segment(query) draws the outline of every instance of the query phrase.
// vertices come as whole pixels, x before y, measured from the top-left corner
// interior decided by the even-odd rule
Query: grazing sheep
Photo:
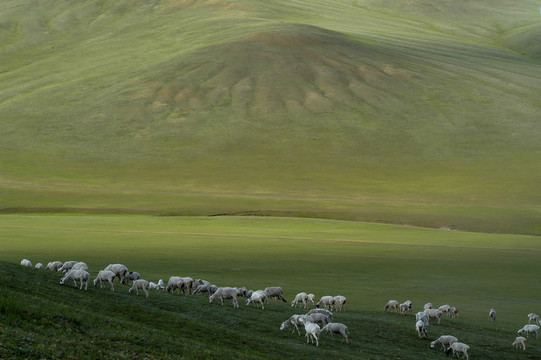
[[[425,315],[429,318],[427,319],[434,318],[438,319],[438,323],[439,325],[441,321],[441,317],[443,313],[438,309],[428,309],[424,310]]]
[[[408,304],[402,303],[400,305],[399,303],[400,314],[404,315],[410,310]]]
[[[307,340],[307,344],[310,341],[312,344],[315,340],[317,347],[319,344],[319,337],[321,329],[320,329],[319,325],[315,324],[305,317],[303,317],[299,319],[304,325],[306,333],[305,336]]]
[[[35,269],[42,269],[44,267],[42,263],[38,263],[35,265]]]
[[[488,316],[492,321],[496,321],[496,313],[495,309],[491,309]]]
[[[323,325],[325,325],[331,322],[332,320],[327,313],[313,312],[315,313],[307,314],[306,313],[305,318],[310,321],[314,323],[320,323]]]
[[[437,340],[431,342],[430,346],[433,348],[437,345],[440,344],[443,350],[445,351],[447,347],[448,347],[459,340],[455,337],[450,335],[443,335],[436,339]]]
[[[269,297],[273,297],[284,302],[287,302],[283,295],[283,291],[281,287],[273,286],[275,287],[268,287],[264,289],[269,295]]]
[[[418,335],[420,339],[427,338],[427,333],[426,329],[425,324],[422,320],[418,320],[420,321],[417,321],[415,326],[418,333]]]
[[[389,300],[385,306],[384,307],[384,311],[390,310],[394,310],[393,309],[397,311],[399,310],[399,302],[396,300]]]
[[[169,292],[174,293],[176,289],[179,289],[179,296],[185,284],[184,278],[179,276],[171,276],[168,281],[167,288],[166,286],[166,291]]]
[[[95,287],[99,281],[100,285],[100,289],[103,288],[103,283],[101,283],[106,281],[110,283],[111,287],[111,291],[114,291],[114,287],[113,283],[115,276],[115,275],[112,271],[106,270],[100,270],[98,274],[93,283]]]
[[[60,280],[60,284],[65,284],[68,280],[73,280],[75,288],[76,286],[77,288],[77,282],[75,281],[79,280],[81,284],[79,289],[82,289],[84,283],[85,287],[85,290],[87,290],[88,282],[90,278],[90,276],[88,272],[84,270],[71,270]]]
[[[31,267],[33,266],[30,260],[26,259],[22,259],[20,263],[20,265],[27,267]]]
[[[446,354],[449,355],[452,351],[453,357],[456,353],[457,359],[461,353],[467,360],[469,359],[469,357],[467,351],[469,350],[469,346],[463,343],[459,342],[455,342],[447,349]]]
[[[250,303],[253,303],[255,307],[256,303],[260,303],[262,307],[263,310],[264,308],[264,304],[267,302],[269,295],[266,291],[262,290],[258,290],[254,292],[253,292],[251,296],[247,299],[246,303],[247,307]]]
[[[517,336],[512,344],[515,348],[520,348],[521,346],[524,351],[526,347],[525,343],[526,339],[527,338],[525,338],[521,336]]]
[[[349,331],[346,325],[345,325],[341,323],[333,323],[331,322],[326,325],[322,328],[320,329],[321,333],[329,333],[333,334],[334,333],[338,333],[342,334],[343,339],[342,341],[346,340],[344,341],[348,344],[348,335]]]
[[[63,266],[63,262],[59,261],[52,261],[54,262],[49,262],[46,267],[47,270],[57,271],[57,273],[62,266]]]
[[[419,312],[417,313],[416,314],[416,321],[421,321],[427,326],[429,325],[429,321],[427,315],[423,312]]]
[[[312,305],[315,305],[315,295],[311,293],[307,295],[307,301],[312,303]]]
[[[430,303],[426,303],[424,306],[424,309],[422,310],[431,309],[433,308],[433,304],[429,302]]]
[[[457,307],[456,306],[452,306],[449,311],[449,317],[453,318],[457,318],[458,316],[458,312],[459,312]]]
[[[321,313],[327,316],[331,322],[333,319],[333,313],[329,310],[328,309],[314,308],[315,309],[311,309],[306,315],[310,315],[316,313]]]
[[[79,262],[80,261],[66,261],[68,262],[64,262],[64,263],[60,269],[57,271],[62,272],[66,272],[72,269],[72,268],[75,264]]]
[[[521,335],[526,334],[527,338],[531,333],[535,334],[536,339],[537,339],[539,328],[539,326],[538,325],[528,324],[521,329],[517,331],[517,335]]]
[[[208,294],[210,297],[211,293],[211,284],[201,284],[197,286],[193,293],[195,295],[199,293],[204,294]]]
[[[129,271],[126,277],[127,281],[134,281],[140,279],[141,279],[141,275],[137,272]]]
[[[120,282],[122,283],[126,283],[127,279],[126,278],[128,273],[128,269],[125,265],[121,264],[110,264],[103,270],[108,270],[113,272],[114,274],[115,272],[115,277],[118,277]]]
[[[296,307],[297,304],[302,304],[301,306],[303,305],[306,310],[307,307],[308,295],[306,292],[302,292],[297,294],[291,304],[291,307]]]
[[[238,294],[239,290],[237,288],[231,287],[218,287],[216,291],[209,298],[209,302],[212,303],[216,298],[220,299],[222,307],[223,305],[223,299],[232,299],[233,307],[238,309],[239,305],[237,299]]]
[[[282,323],[280,327],[280,331],[288,327],[293,326],[294,328],[292,332],[295,332],[295,328],[300,336],[300,333],[299,326],[303,326],[303,324],[300,320],[300,318],[305,316],[306,315],[301,315],[295,314],[297,315],[292,315],[290,318],[283,322]]]
[[[447,313],[449,316],[449,313],[451,306],[446,304],[441,306],[438,309],[443,313]]]
[[[129,290],[130,293],[136,292],[136,295],[138,295],[138,290],[141,289],[145,292],[147,299],[149,295],[148,291],[149,287],[149,282],[146,280],[142,279],[138,279],[133,281],[133,285],[132,286]]]
[[[345,310],[347,298],[343,296],[339,295],[335,296],[334,295],[333,302],[334,310],[339,311]]]
[[[334,302],[334,296],[322,296],[320,300],[316,304],[316,308],[320,308],[323,304],[323,306],[325,309],[333,310]]]
[[[530,313],[529,315],[528,313],[528,321],[529,325],[533,320],[533,322],[539,324],[537,325],[541,325],[541,320],[540,316],[534,313]]]
[[[165,288],[164,284],[163,279],[161,279],[157,282],[159,283],[149,282],[149,288],[154,289],[160,290],[164,290]]]
[[[88,271],[88,265],[86,263],[82,262],[77,262],[72,266],[71,270],[83,270]]]

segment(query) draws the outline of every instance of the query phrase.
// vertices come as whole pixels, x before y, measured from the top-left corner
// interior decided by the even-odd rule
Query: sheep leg
[[[143,289],[145,292],[147,299],[149,295],[149,294],[147,289]]]

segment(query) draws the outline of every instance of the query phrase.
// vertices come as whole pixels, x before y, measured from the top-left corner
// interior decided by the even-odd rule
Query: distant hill
[[[111,0],[53,1],[5,0],[0,5],[0,119],[0,185],[3,195],[0,206],[3,211],[74,211],[141,212],[188,215],[242,213],[324,217],[402,223],[473,230],[540,234],[541,126],[539,121],[541,78],[538,39],[539,7],[533,3],[502,0],[474,2],[464,1],[229,1],[221,0],[145,1]]]

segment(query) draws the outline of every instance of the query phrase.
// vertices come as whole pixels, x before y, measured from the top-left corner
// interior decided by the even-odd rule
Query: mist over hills
[[[7,1],[0,4],[0,116],[2,123],[0,150],[0,185],[7,195],[0,206],[4,209],[84,209],[185,214],[233,213],[246,211],[444,226],[455,222],[459,228],[472,228],[477,221],[471,215],[482,213],[484,225],[475,230],[494,229],[495,223],[487,220],[494,210],[456,210],[434,217],[433,210],[414,211],[403,204],[430,204],[489,208],[526,221],[527,233],[539,232],[540,128],[539,124],[541,77],[538,37],[540,23],[539,8],[533,1],[408,1],[172,1]],[[168,200],[156,197],[155,193],[168,193]]]

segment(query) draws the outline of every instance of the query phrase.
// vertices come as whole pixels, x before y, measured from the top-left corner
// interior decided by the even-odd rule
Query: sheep
[[[535,323],[537,322],[538,325],[541,325],[541,320],[540,316],[534,313],[530,313],[529,315],[528,313],[528,321],[529,325],[532,321]]]
[[[136,279],[138,280],[134,280],[132,286],[129,290],[130,293],[136,292],[136,295],[138,295],[138,290],[141,289],[145,292],[147,299],[149,295],[148,291],[149,287],[149,283],[147,280],[141,279]]]
[[[334,310],[339,311],[345,310],[347,298],[343,296],[339,295],[335,296],[334,296],[333,300]]]
[[[327,316],[330,323],[333,319],[333,313],[329,310],[328,309],[314,308],[315,309],[311,309],[306,315],[310,315],[316,313],[321,313]]]
[[[344,341],[348,344],[348,335],[349,331],[346,325],[345,325],[341,323],[334,323],[332,322],[327,324],[322,328],[321,329],[321,333],[329,333],[333,334],[334,333],[338,333],[342,334],[343,339],[342,341],[346,340]]]
[[[100,289],[104,287],[102,282],[106,281],[110,283],[111,287],[111,291],[114,291],[114,287],[113,283],[115,276],[115,275],[112,271],[108,270],[100,270],[98,274],[93,283],[95,287],[99,281],[100,285]]]
[[[247,307],[250,303],[254,303],[255,307],[256,303],[260,303],[262,307],[263,310],[264,308],[264,304],[267,302],[269,295],[266,291],[262,290],[258,290],[254,292],[253,292],[250,298],[247,299],[246,303]]]
[[[429,321],[427,315],[423,312],[420,312],[416,313],[416,321],[423,321],[426,327],[427,326],[429,325]]]
[[[331,310],[333,310],[334,301],[334,297],[332,296],[322,296],[320,300],[316,304],[316,308],[320,308],[323,305],[324,308]]]
[[[87,290],[88,282],[90,278],[90,276],[88,272],[84,270],[71,270],[60,280],[60,284],[65,284],[68,280],[73,280],[75,288],[76,286],[77,288],[77,282],[75,281],[79,280],[81,284],[79,289],[82,289],[84,283],[85,287],[85,290]]]
[[[488,316],[492,321],[496,321],[496,313],[495,309],[492,308],[490,311]]]
[[[427,338],[427,333],[426,329],[425,324],[422,320],[418,320],[415,325],[418,335],[420,339]]]
[[[121,264],[110,264],[103,270],[108,270],[113,272],[114,274],[115,272],[115,277],[118,277],[120,282],[122,283],[126,283],[127,281],[126,277],[128,273],[128,269],[125,265]]]
[[[239,305],[237,299],[238,293],[238,289],[233,287],[218,287],[216,291],[209,298],[209,302],[212,303],[215,299],[219,298],[221,302],[222,307],[223,305],[223,299],[232,299],[233,307],[235,308],[239,308]]]
[[[283,295],[283,291],[281,287],[274,286],[276,287],[268,287],[264,289],[268,294],[269,292],[269,297],[273,297],[284,302],[287,302]]]
[[[54,262],[49,262],[46,267],[47,270],[58,271],[63,266],[63,262],[59,261],[52,261]]]
[[[193,290],[194,290],[193,287],[194,279],[190,277],[183,277],[184,281],[184,286],[182,290],[185,291],[185,294],[192,294]]]
[[[64,262],[64,263],[60,269],[57,271],[62,272],[67,272],[72,269],[72,268],[75,264],[79,262],[80,261],[66,261],[68,262]]]
[[[177,276],[171,276],[168,281],[167,288],[166,286],[166,291],[169,292],[174,293],[176,289],[179,289],[179,296],[182,291],[182,289],[185,285],[185,282],[183,277]]]
[[[385,306],[384,307],[384,311],[390,310],[394,310],[393,309],[397,311],[399,310],[399,302],[396,300],[389,300]]]
[[[328,314],[317,312],[313,312],[315,313],[307,314],[306,313],[305,318],[314,323],[320,323],[323,325],[325,325],[331,322],[332,320],[329,316]]]
[[[443,313],[447,313],[449,316],[449,313],[451,306],[446,304],[441,306],[438,309]]]
[[[31,267],[33,266],[30,260],[26,259],[22,259],[20,263],[20,265],[27,267]]]
[[[450,345],[446,352],[447,356],[448,355],[452,352],[453,355],[457,354],[457,359],[461,353],[467,360],[469,359],[469,357],[467,351],[469,350],[469,346],[463,343],[457,341]]]
[[[300,336],[300,331],[298,327],[303,325],[303,324],[300,320],[300,318],[305,316],[306,315],[301,315],[295,314],[281,324],[280,329],[281,330],[282,330],[288,327],[293,326],[294,328],[292,332],[296,331],[295,330],[295,328]]]
[[[160,290],[164,290],[165,288],[164,284],[163,279],[160,279],[158,282],[158,283],[153,282],[149,282],[149,288],[154,289]]]
[[[430,345],[433,349],[436,345],[440,344],[443,350],[445,351],[447,347],[448,347],[459,340],[455,337],[450,335],[441,335],[439,338],[434,341],[432,341]]]
[[[449,311],[449,317],[453,318],[457,318],[458,316],[458,308],[456,306],[452,306]]]
[[[526,347],[525,343],[526,339],[527,338],[525,338],[521,336],[517,336],[514,341],[511,345],[515,347],[516,348],[520,348],[521,346],[524,351]]]
[[[439,325],[441,321],[441,317],[443,313],[438,309],[428,309],[424,310],[425,315],[429,318],[427,319],[434,318],[438,319],[438,323]]]
[[[315,305],[315,295],[311,293],[307,295],[307,301],[312,303],[312,305]]]
[[[141,279],[141,275],[137,272],[129,271],[127,275],[126,276],[127,281],[134,281],[140,279]]]
[[[207,293],[207,294],[211,295],[211,290],[210,290],[212,285],[210,284],[201,284],[194,290],[193,294],[195,295],[199,293],[203,294]]]
[[[423,310],[430,309],[434,308],[433,307],[433,304],[429,302],[428,304],[427,302],[424,306]]]
[[[409,305],[405,303],[401,303],[400,305],[399,303],[400,314],[404,315],[410,310]]]
[[[532,333],[535,334],[536,340],[538,336],[539,327],[538,325],[528,324],[521,329],[517,331],[517,335],[518,335],[526,334],[527,338],[531,332]]]
[[[83,270],[88,271],[88,265],[86,263],[82,262],[76,262],[71,268],[71,270]]]
[[[317,347],[319,344],[319,337],[321,329],[320,329],[319,325],[316,324],[312,322],[306,317],[301,317],[300,320],[304,325],[306,333],[305,336],[307,340],[307,344],[310,340],[312,344],[315,340]]]
[[[42,263],[38,263],[35,265],[35,269],[42,269],[44,267]]]
[[[305,310],[307,307],[308,295],[306,292],[302,292],[297,294],[291,304],[291,307],[296,307],[297,304],[302,304],[301,306],[303,305]]]

